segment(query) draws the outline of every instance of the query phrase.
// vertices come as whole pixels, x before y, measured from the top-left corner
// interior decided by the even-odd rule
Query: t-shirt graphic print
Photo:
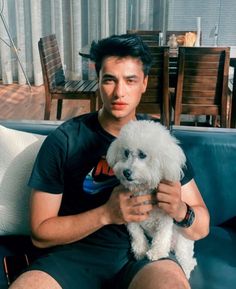
[[[113,170],[109,166],[106,160],[105,156],[103,156],[99,161],[97,164],[90,172],[86,177],[83,184],[83,190],[88,194],[93,195],[101,192],[105,190],[110,189],[114,187],[119,184],[118,180],[115,176]]]

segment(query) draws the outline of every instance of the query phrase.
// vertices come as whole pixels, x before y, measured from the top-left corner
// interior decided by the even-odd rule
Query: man
[[[40,289],[72,289],[76,288],[87,289],[110,288],[114,287],[127,289],[190,288],[189,284],[181,268],[171,253],[168,259],[150,262],[146,259],[136,261],[131,253],[129,238],[125,225],[128,222],[137,222],[145,220],[153,208],[150,201],[150,195],[134,197],[125,188],[118,184],[106,162],[105,158],[108,147],[118,134],[123,125],[132,120],[141,118],[134,112],[146,88],[148,80],[148,74],[151,64],[151,57],[147,48],[138,37],[130,35],[120,35],[107,38],[93,43],[90,51],[91,59],[95,61],[95,65],[99,78],[100,93],[103,105],[99,112],[82,115],[64,123],[46,139],[38,155],[29,183],[32,188],[31,213],[32,240],[35,246],[47,249],[46,253],[32,264],[27,272],[23,273],[12,285],[11,289],[21,288]],[[156,191],[157,206],[167,212],[180,226],[184,222],[185,227],[181,228],[182,233],[188,238],[195,240],[205,237],[208,233],[209,227],[209,216],[205,205],[194,181],[190,170],[185,170],[185,176],[181,182],[172,183],[167,180],[163,180]],[[187,204],[196,218],[187,219]]]

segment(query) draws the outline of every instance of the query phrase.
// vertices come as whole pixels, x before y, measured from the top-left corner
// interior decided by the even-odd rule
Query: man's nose
[[[116,83],[115,94],[115,95],[117,98],[121,98],[125,96],[125,84],[121,81],[120,81]]]

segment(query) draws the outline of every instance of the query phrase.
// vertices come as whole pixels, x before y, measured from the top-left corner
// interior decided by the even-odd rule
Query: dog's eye
[[[124,151],[124,155],[127,159],[129,157],[130,151],[127,149],[125,149]]]
[[[140,159],[145,159],[147,155],[143,152],[141,151],[139,151],[138,156]]]

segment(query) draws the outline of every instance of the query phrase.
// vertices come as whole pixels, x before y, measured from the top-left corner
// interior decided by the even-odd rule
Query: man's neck
[[[112,116],[112,115],[108,113],[102,108],[99,112],[98,114],[98,118],[99,122],[103,129],[109,133],[110,134],[116,137],[118,136],[121,129],[121,128],[131,120],[136,120],[136,118],[135,113],[124,118],[116,118]]]

